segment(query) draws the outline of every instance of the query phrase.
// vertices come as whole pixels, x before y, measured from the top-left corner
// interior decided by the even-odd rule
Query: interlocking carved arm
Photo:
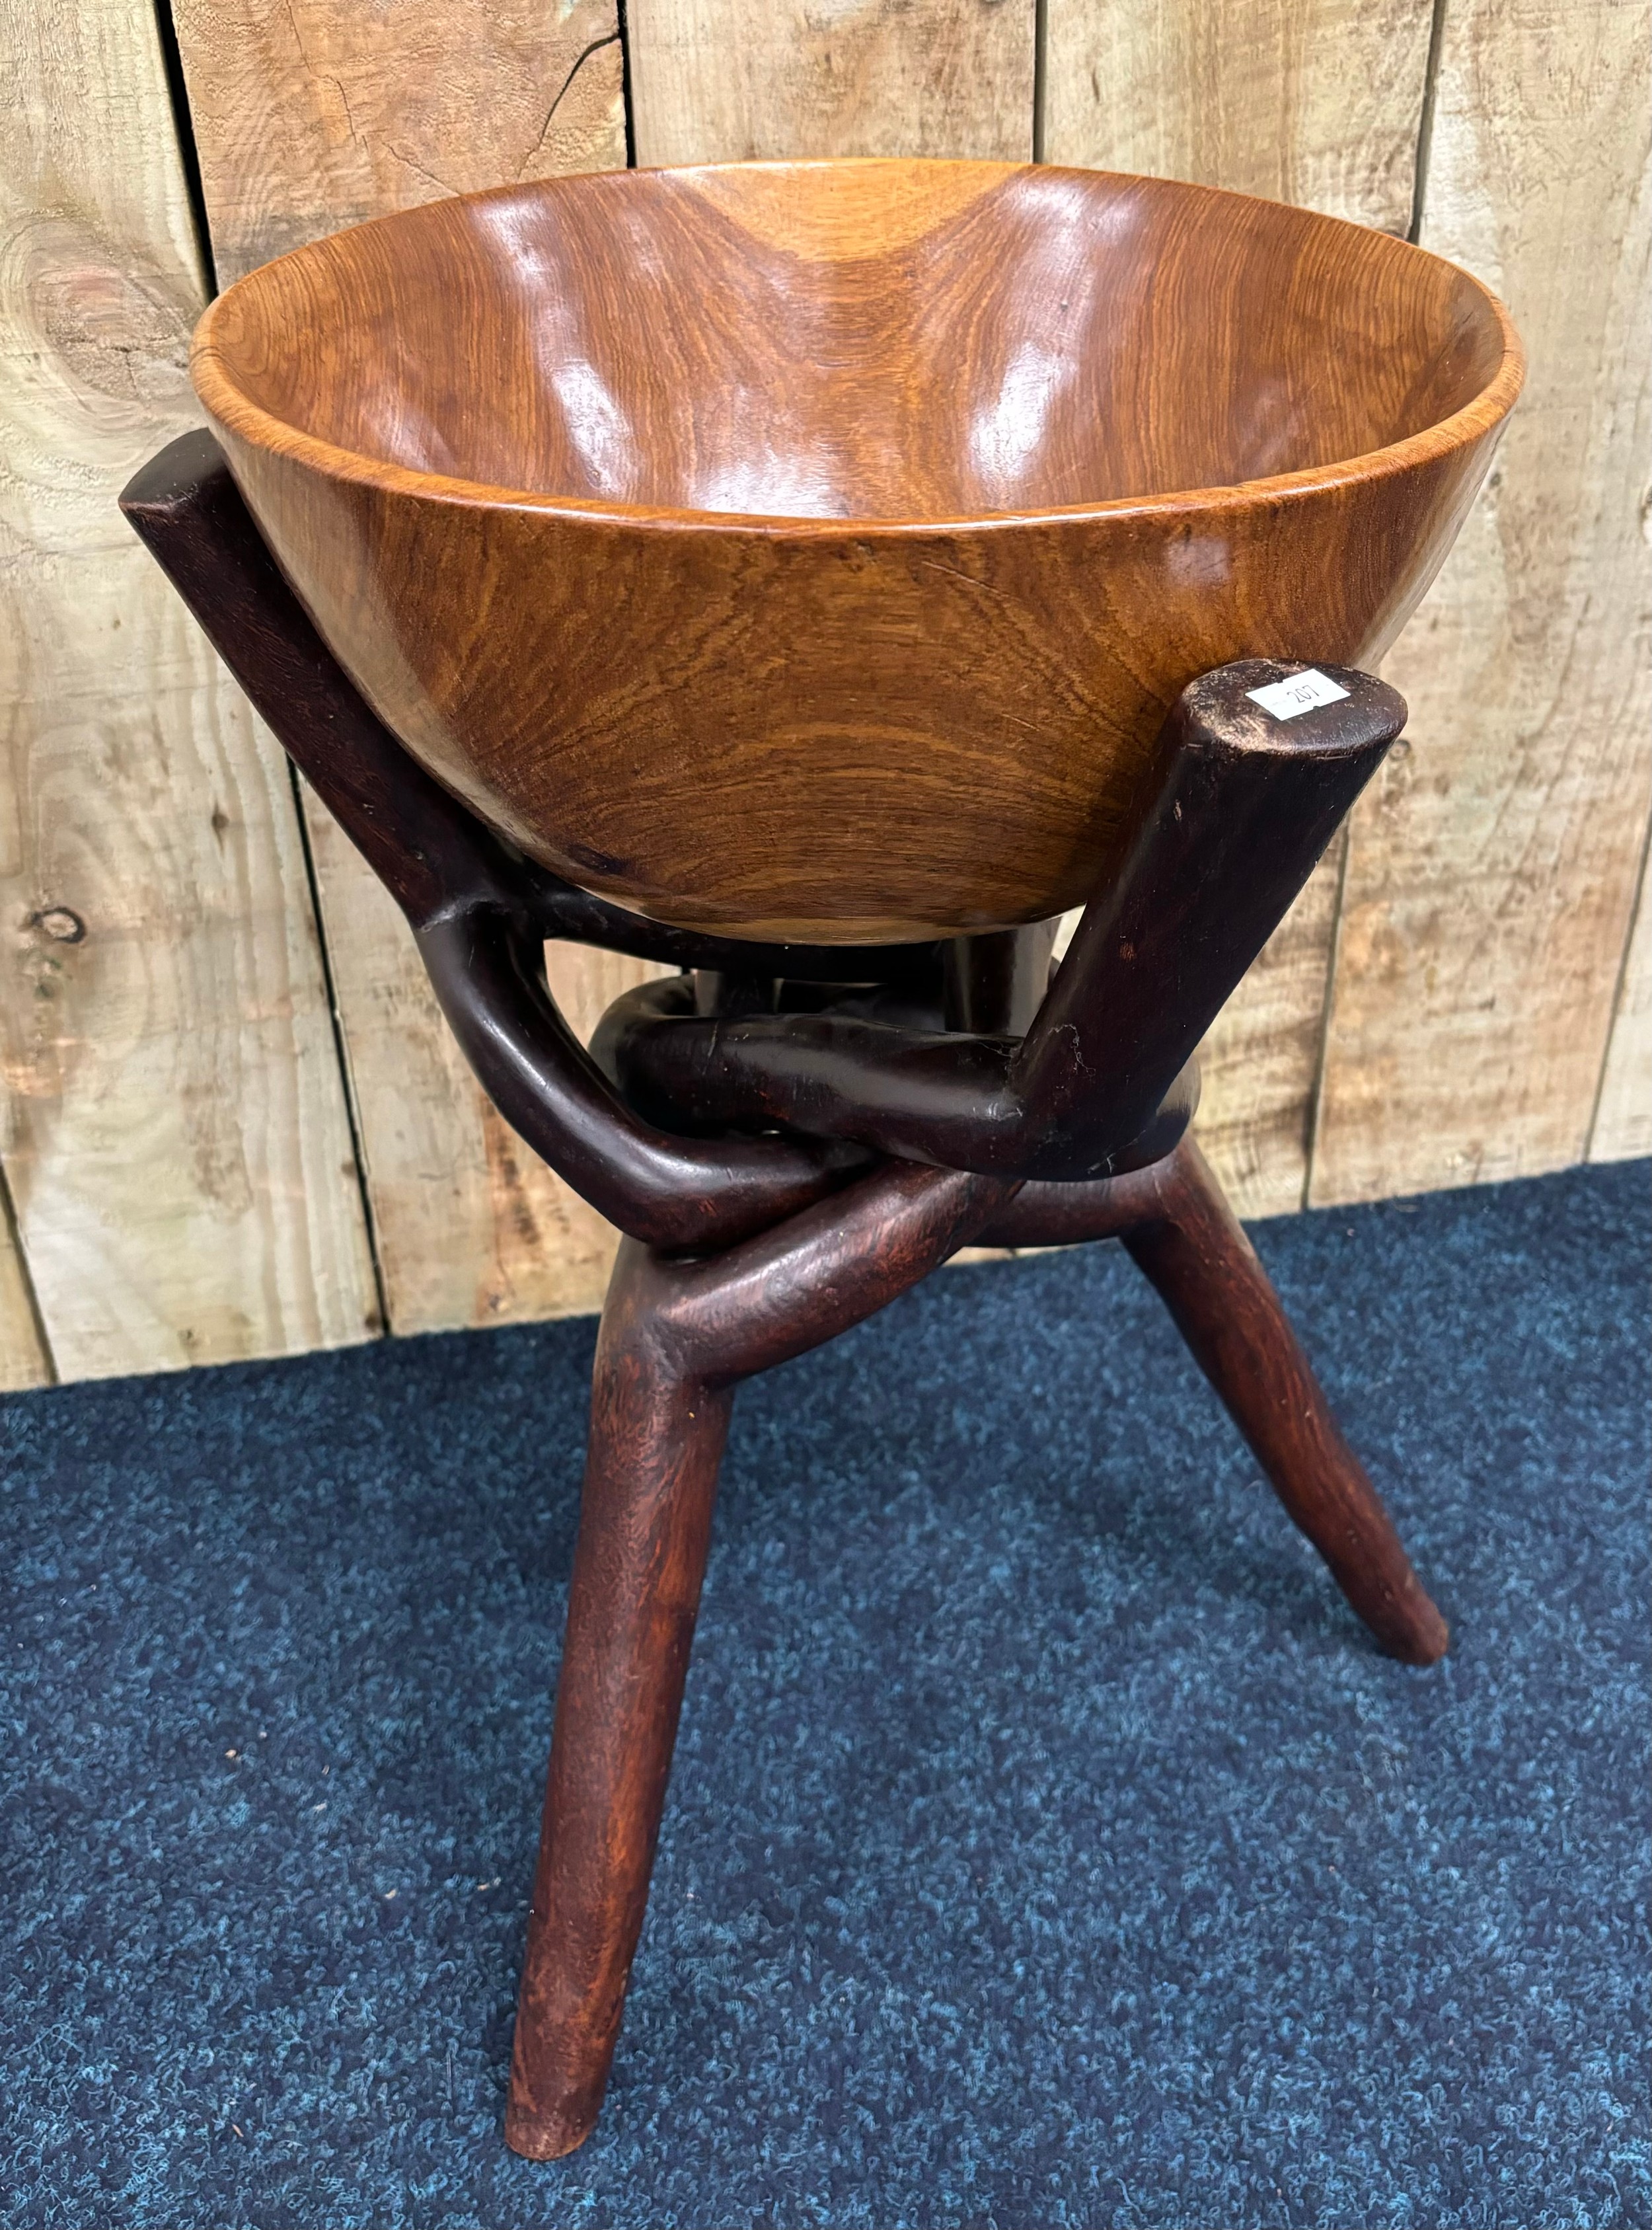
[[[1007,1179],[1083,1181],[1168,1151],[1192,1112],[1194,1047],[1301,887],[1406,718],[1403,699],[1372,676],[1327,667],[1342,698],[1278,722],[1248,693],[1295,668],[1247,661],[1205,674],[1184,691],[1160,737],[1156,797],[1120,870],[1090,906],[1025,1036],[922,1029],[845,1012],[698,1015],[688,979],[645,987],[611,1009],[588,1054],[564,1024],[544,982],[543,940],[564,938],[749,983],[856,983],[938,993],[944,948],[766,946],[681,931],[630,913],[561,880],[499,840],[407,753],[348,680],[276,566],[208,432],[175,441],[132,481],[121,506],[287,751],[404,910],[454,1034],[494,1103],[523,1138],[614,1224],[650,1246],[672,1250],[719,1248],[793,1215],[882,1154]]]
[[[667,1123],[686,1108],[706,1127],[776,1125],[795,1133],[855,1140],[882,1153],[986,1174],[1068,1181],[1090,1179],[1169,1150],[1191,1114],[1197,1080],[1188,1066],[1204,1034],[1296,896],[1355,799],[1405,725],[1405,701],[1386,684],[1352,669],[1321,668],[1343,696],[1282,721],[1250,693],[1295,671],[1277,662],[1246,660],[1208,673],[1185,689],[1160,735],[1158,795],[1120,869],[1090,906],[1025,1037],[922,1033],[842,1015],[699,1016],[674,984],[648,985],[611,1008],[593,1048],[633,1104]]]
[[[680,965],[726,970],[759,964],[807,976],[810,957],[784,946],[755,948],[681,931],[628,913],[567,884],[508,848],[407,754],[347,679],[285,580],[245,506],[214,437],[205,430],[179,437],[137,474],[120,497],[122,509],[292,760],[300,768],[407,915],[448,1021],[479,1078],[510,1125],[599,1211],[633,1236],[659,1248],[720,1247],[766,1228],[830,1191],[869,1157],[851,1144],[732,1137],[710,1142],[672,1136],[638,1117],[567,1028],[543,981],[543,940],[558,936]],[[909,971],[934,954],[895,948],[889,972]],[[882,950],[846,956],[870,976],[887,964]]]

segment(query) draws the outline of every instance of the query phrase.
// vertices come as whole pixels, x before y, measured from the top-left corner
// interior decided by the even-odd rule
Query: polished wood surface
[[[548,989],[545,939],[561,937],[691,965],[727,966],[735,948],[619,911],[516,856],[408,757],[342,674],[272,561],[207,431],[170,443],[122,492],[121,509],[257,706],[403,912],[456,1041],[499,1113],[592,1207],[653,1245],[724,1245],[820,1196],[866,1157],[852,1147],[750,1139],[702,1142],[669,1137],[637,1120],[572,1034]],[[800,964],[785,949],[738,947],[781,968]],[[857,951],[855,960],[877,966],[881,955]]]
[[[603,1315],[593,1374],[591,1424],[539,1853],[522,1977],[505,2135],[514,2150],[538,2159],[564,2156],[588,2135],[601,2103],[645,1909],[707,1552],[717,1482],[736,1384],[844,1332],[918,1282],[1014,1196],[1013,1182],[889,1163],[844,1193],[727,1252],[693,1261],[669,1260],[628,1239],[621,1247]]]
[[[864,1011],[698,1013],[670,979],[626,996],[607,1015],[592,1046],[633,1106],[668,1127],[673,1105],[708,1125],[851,1139],[877,1151],[974,1171],[1077,1182],[1167,1152],[1191,1116],[1196,1084],[1188,1072],[1200,1041],[1405,724],[1405,702],[1382,682],[1349,668],[1326,669],[1340,698],[1281,724],[1251,697],[1291,672],[1276,662],[1242,660],[1188,685],[1160,738],[1160,785],[1128,855],[1093,899],[1054,979],[1018,1035],[967,1038],[948,1030],[900,1028]]]
[[[202,430],[170,444],[124,490],[120,506],[249,696],[405,914],[455,1037],[500,1115],[592,1206],[652,1246],[723,1246],[820,1196],[873,1153],[1019,1178],[1087,1179],[1167,1153],[1197,1105],[1196,1047],[1405,725],[1405,705],[1392,688],[1358,670],[1328,666],[1315,677],[1332,698],[1281,719],[1260,700],[1297,670],[1279,661],[1238,661],[1187,686],[1154,744],[1155,791],[1127,856],[1096,895],[1052,983],[1048,925],[960,940],[876,946],[759,944],[675,927],[620,908],[516,854],[407,755],[333,659],[261,539],[212,434]],[[569,1030],[545,979],[544,939],[584,941],[691,970],[615,1000],[585,1052]]]
[[[1196,181],[1304,206],[1408,239],[1426,171],[1424,115],[1430,113],[1430,0],[1232,0],[1223,7],[1160,0],[1043,0],[1046,30],[1043,154],[1051,162]],[[1344,850],[1341,840],[1228,1003],[1201,1049],[1200,1143],[1244,1217],[1298,1210],[1308,1186],[1329,979],[1336,950]],[[1526,331],[1503,265],[1468,247],[1447,250],[1498,287]]]
[[[1431,577],[1474,495],[1520,380],[1519,345],[1497,304],[1466,274],[1379,233],[1208,189],[1044,166],[871,162],[605,174],[437,203],[318,243],[253,274],[215,304],[197,334],[194,375],[255,515],[329,642],[378,712],[427,767],[546,866],[664,919],[743,935],[839,941],[923,937],[1036,919],[1083,899],[1122,855],[1148,803],[1153,739],[1187,680],[1244,654],[1367,662],[1380,654]]]

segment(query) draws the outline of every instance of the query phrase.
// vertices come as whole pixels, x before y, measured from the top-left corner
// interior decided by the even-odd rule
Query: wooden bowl
[[[209,310],[195,340],[193,374],[254,514],[339,661],[414,756],[527,853],[584,886],[667,921],[741,935],[839,942],[912,938],[1022,923],[1084,901],[1143,812],[1159,723],[1188,679],[1244,654],[1371,665],[1433,577],[1473,498],[1521,377],[1519,343],[1498,301],[1459,268],[1386,235],[1289,207],[1183,184],[1038,166],[875,160],[613,173],[547,181],[436,203],[326,238],[250,274]]]

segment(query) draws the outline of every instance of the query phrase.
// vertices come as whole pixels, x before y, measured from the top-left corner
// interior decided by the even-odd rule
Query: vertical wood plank
[[[1649,889],[1648,867],[1643,861],[1636,910],[1627,951],[1590,1146],[1591,1161],[1611,1161],[1652,1154],[1652,890]]]
[[[0,162],[6,281],[0,308],[0,400],[7,467],[0,481],[0,1053],[10,1102],[5,1172],[43,1320],[62,1376],[73,1378],[300,1350],[363,1337],[376,1306],[360,1197],[291,786],[180,604],[115,510],[117,490],[147,454],[196,419],[183,358],[202,292],[156,23],[147,0],[3,0],[0,24],[13,95]]]
[[[1303,1206],[1315,1091],[1323,1046],[1326,1003],[1347,839],[1339,837],[1209,1033],[1200,1049],[1202,1092],[1197,1126],[1199,1142],[1239,1215],[1246,1218],[1293,1213]]]
[[[1531,375],[1480,506],[1387,667],[1413,708],[1409,735],[1353,817],[1312,1196],[1326,1202],[1527,1174],[1580,1160],[1586,1151],[1647,827],[1649,751],[1647,583],[1641,506],[1652,370],[1647,322],[1648,17],[1634,0],[1579,0],[1559,11],[1533,0],[1448,0],[1422,239],[1479,272],[1507,300],[1529,349]]]
[[[408,0],[367,9],[346,0],[172,0],[219,280],[223,285],[280,253],[348,225],[447,195],[571,171],[625,165],[622,57],[614,0]]]
[[[1305,205],[1403,235],[1411,220],[1415,164],[1432,19],[1431,0],[1247,0],[1241,9],[1220,0],[1049,0],[1045,140],[1047,159],[1192,180]]]
[[[273,10],[256,0],[179,0],[175,11],[217,269],[227,282],[275,253],[356,221],[451,192],[626,161],[620,55],[614,0],[578,0],[551,11],[537,0],[411,0],[393,10],[363,10],[345,0],[300,0]],[[400,915],[316,799],[305,800],[388,1309],[394,1331],[407,1332],[578,1312],[599,1306],[616,1239],[610,1228],[516,1140],[490,1107],[453,1044]],[[588,1028],[622,983],[609,957],[562,949],[555,960],[557,994]],[[624,983],[653,971],[620,962]]]
[[[764,158],[902,155],[1030,159],[1032,151],[1036,0],[628,0],[627,24],[638,160],[648,165]]]
[[[52,1382],[52,1375],[32,1314],[16,1249],[9,1243],[0,1250],[0,1394],[22,1391]]]
[[[1049,160],[1177,177],[1304,204],[1401,234],[1411,222],[1431,24],[1431,0],[1249,0],[1243,10],[1205,0],[1048,0],[1044,145]],[[1316,873],[1213,1028],[1202,1050],[1201,1144],[1243,1215],[1276,1214],[1301,1206],[1308,1183],[1308,1139],[1321,1058],[1341,863],[1340,845]]]

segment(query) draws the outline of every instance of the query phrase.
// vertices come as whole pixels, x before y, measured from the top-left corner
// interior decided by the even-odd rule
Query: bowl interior
[[[218,364],[242,396],[280,423],[376,463],[575,503],[796,519],[949,519],[1089,505],[1233,484],[1359,458],[1423,431],[1471,403],[1497,372],[1505,339],[1488,296],[1467,275],[1386,236],[1282,205],[1168,182],[1040,167],[874,161],[593,175],[434,203],[335,235],[258,271],[221,300],[210,320]]]

